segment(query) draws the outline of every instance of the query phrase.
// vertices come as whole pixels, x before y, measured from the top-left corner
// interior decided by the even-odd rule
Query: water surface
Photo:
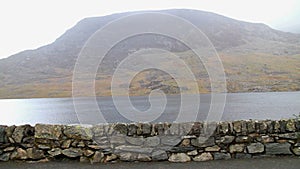
[[[95,115],[100,112],[93,112],[89,107],[91,100],[90,98],[80,98],[79,102],[82,108],[81,114],[79,114],[79,120],[75,110],[72,98],[42,98],[38,99],[8,99],[0,100],[0,114],[1,112],[0,124],[5,125],[12,125],[29,124],[33,125],[37,123],[58,124],[73,124],[82,122],[90,124],[96,124],[98,121]],[[300,110],[300,92],[271,92],[269,93],[235,93],[227,94],[227,98],[224,111],[221,120],[225,121],[229,120],[264,119],[274,119],[291,118],[295,114],[299,114]],[[97,97],[97,101],[102,114],[107,122],[130,122],[117,111],[111,98],[109,97]],[[179,111],[180,105],[180,97],[176,96],[168,96],[168,101],[164,112],[153,122],[171,122],[175,121]],[[200,94],[200,106],[198,116],[195,120],[205,120],[210,106],[210,94]],[[139,110],[147,110],[150,105],[147,97],[140,96],[138,97],[131,97],[132,104]]]

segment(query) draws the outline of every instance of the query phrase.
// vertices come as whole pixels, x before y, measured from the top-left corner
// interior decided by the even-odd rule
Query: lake
[[[100,112],[92,111],[90,106],[91,98],[78,98],[77,100],[82,109],[80,113],[76,114],[72,98],[40,98],[36,99],[4,99],[0,100],[0,111],[1,113],[0,124],[5,125],[14,125],[29,124],[33,125],[37,123],[58,124],[77,124],[83,121],[86,124],[93,124],[98,123],[96,114]],[[221,119],[222,121],[255,119],[259,120],[264,119],[273,119],[292,118],[294,114],[299,114],[300,110],[300,92],[270,92],[268,93],[233,93],[227,94],[226,104]],[[106,121],[110,123],[115,122],[130,122],[118,112],[111,98],[112,97],[97,97],[97,102],[102,114]],[[180,106],[180,96],[168,96],[166,107],[161,115],[152,122],[172,122],[176,120]],[[194,121],[204,120],[206,119],[210,105],[211,98],[209,94],[200,94],[200,105],[197,117]],[[135,108],[142,111],[149,109],[150,104],[147,96],[139,96],[137,97],[131,97],[131,101]],[[188,105],[192,108],[193,105]],[[123,98],[120,98],[121,102]],[[161,100],[155,100],[159,102]]]

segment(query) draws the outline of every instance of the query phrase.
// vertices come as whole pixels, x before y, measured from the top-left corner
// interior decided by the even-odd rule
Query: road
[[[139,168],[148,169],[182,169],[180,168],[189,169],[194,169],[198,168],[205,169],[220,169],[218,168],[227,169],[300,169],[300,158],[293,157],[275,157],[273,158],[249,159],[243,159],[225,160],[202,162],[176,163],[164,162],[120,162],[112,164],[96,164],[82,163],[71,161],[58,162],[38,163],[33,164],[21,162],[0,162],[0,169],[52,169],[56,168],[63,169],[99,169],[103,168],[108,169],[141,169]]]

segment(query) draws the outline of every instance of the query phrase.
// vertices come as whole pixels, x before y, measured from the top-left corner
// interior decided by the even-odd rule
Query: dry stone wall
[[[56,125],[38,124],[34,126],[27,125],[17,126],[0,126],[0,161],[20,160],[23,161],[35,161],[42,162],[52,160],[73,159],[81,162],[102,163],[106,163],[118,161],[166,161],[177,162],[200,161],[216,160],[238,158],[256,158],[268,156],[300,156],[300,122],[293,119],[288,120],[270,121],[272,120],[261,121],[241,121],[213,123],[209,124],[200,122],[190,123],[159,123],[155,124],[143,123],[123,124],[123,123],[88,126],[78,125]],[[208,136],[207,129],[214,130]]]

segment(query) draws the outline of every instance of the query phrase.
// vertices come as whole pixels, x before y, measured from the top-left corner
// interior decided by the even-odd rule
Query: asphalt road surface
[[[176,163],[164,162],[120,162],[112,164],[96,164],[82,163],[71,161],[58,162],[38,163],[11,162],[0,162],[0,169],[102,169],[100,168],[107,169],[161,169],[194,169],[198,168],[205,169],[300,169],[300,158],[294,157],[275,157],[273,158],[249,159],[243,159],[223,160],[203,162]]]

